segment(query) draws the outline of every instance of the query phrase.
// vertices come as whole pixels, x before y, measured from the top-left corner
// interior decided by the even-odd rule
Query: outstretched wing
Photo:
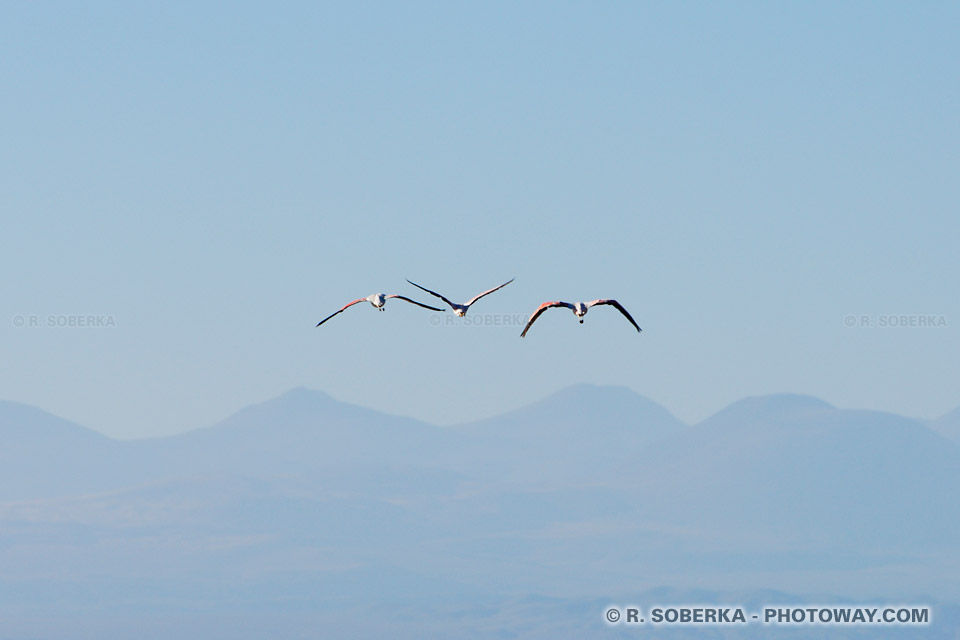
[[[452,307],[450,308],[456,308],[456,305],[449,300],[445,297],[440,294],[425,288],[413,282],[408,279],[407,282],[420,289],[432,295],[441,299],[446,303]]]
[[[587,307],[591,307],[597,305],[608,305],[613,306],[621,312],[640,333],[642,331],[630,314],[620,303],[613,299],[599,299],[591,302],[587,303]]]
[[[531,316],[526,325],[521,335],[521,338],[525,337],[527,332],[538,317],[546,310],[550,308],[563,306],[572,309],[574,308],[572,304],[559,301],[555,301],[551,302],[543,302]]]
[[[468,307],[472,305],[478,300],[483,297],[500,289],[511,283],[515,279],[511,279],[510,281],[488,290],[474,297],[464,304]]]
[[[400,299],[424,308],[429,309],[434,311],[443,312],[444,310],[442,309],[423,304],[398,294],[394,294],[385,296],[386,299],[395,298]]]
[[[343,307],[339,310],[331,314],[327,317],[320,321],[316,326],[318,327],[324,323],[328,320],[342,312],[351,306],[358,303],[362,302],[367,301],[367,298],[362,298],[353,301],[349,303]]]

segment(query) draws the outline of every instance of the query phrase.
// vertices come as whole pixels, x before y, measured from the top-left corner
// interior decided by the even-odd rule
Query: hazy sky
[[[242,407],[304,384],[340,399],[445,425],[498,413],[578,382],[626,385],[693,422],[746,395],[785,391],[813,394],[839,406],[881,409],[932,418],[960,405],[960,305],[957,293],[960,184],[960,6],[955,3],[383,3],[81,3],[4,2],[0,24],[0,181],[2,294],[0,325],[0,398],[30,403],[120,438],[159,435],[205,426]],[[315,323],[350,300],[379,291],[428,300],[405,277],[462,301],[513,276],[516,282],[477,304],[468,315],[491,325],[435,324],[437,315],[395,300],[382,313],[359,304],[317,330]],[[611,307],[592,309],[581,327],[567,310],[549,311],[521,341],[522,321],[544,299],[586,300],[617,297],[645,330],[640,336]],[[895,322],[935,322],[933,327],[879,327]],[[89,316],[98,327],[56,327]]]

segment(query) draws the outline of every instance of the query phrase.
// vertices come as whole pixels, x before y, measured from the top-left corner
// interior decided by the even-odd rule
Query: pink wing
[[[367,298],[362,298],[353,301],[349,303],[337,311],[320,321],[316,326],[318,327],[334,316],[342,312],[351,306],[358,303],[362,302],[367,301]]]
[[[526,325],[520,337],[523,338],[537,318],[546,310],[550,308],[563,306],[568,308],[573,309],[574,305],[566,302],[558,301],[554,301],[550,302],[543,302],[531,316]]]
[[[480,294],[469,300],[469,301],[464,305],[468,307],[474,304],[478,300],[483,297],[500,289],[511,283],[515,279],[511,279],[510,281],[488,290]]]

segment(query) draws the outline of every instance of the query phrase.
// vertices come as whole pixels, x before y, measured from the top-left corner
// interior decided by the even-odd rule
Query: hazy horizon
[[[876,411],[882,413],[888,413],[923,422],[933,422],[946,417],[960,409],[960,404],[941,415],[930,418],[900,414],[869,407],[843,407],[816,396],[786,391],[738,398],[710,412],[701,419],[693,421],[685,420],[669,407],[658,401],[623,385],[611,385],[587,383],[580,383],[562,387],[518,406],[507,407],[488,415],[470,416],[458,422],[443,424],[433,423],[416,416],[400,414],[383,411],[375,406],[367,406],[341,399],[321,389],[317,389],[302,385],[295,386],[277,395],[243,404],[208,423],[188,426],[182,429],[165,433],[143,435],[131,438],[120,437],[94,425],[82,423],[70,416],[60,415],[41,407],[9,398],[0,398],[0,402],[7,402],[37,409],[53,416],[73,423],[117,440],[135,440],[160,438],[182,434],[195,430],[209,427],[224,421],[245,409],[267,403],[299,390],[321,393],[336,401],[398,417],[410,418],[422,423],[443,428],[451,428],[495,418],[535,405],[564,392],[581,387],[618,388],[625,389],[641,398],[648,400],[662,407],[685,426],[693,426],[714,416],[726,409],[742,401],[753,399],[789,396],[807,397],[825,402],[832,407],[842,410]]]

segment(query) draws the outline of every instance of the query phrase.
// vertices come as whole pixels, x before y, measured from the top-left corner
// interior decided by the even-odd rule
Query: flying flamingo
[[[462,305],[454,303],[445,297],[437,293],[408,280],[408,282],[424,291],[441,299],[452,307],[455,314],[459,317],[463,317],[467,312],[470,306],[481,298],[502,288],[514,281],[514,278],[507,282],[477,295]]]
[[[320,321],[316,326],[318,327],[331,318],[337,315],[353,305],[366,301],[380,311],[384,311],[384,307],[387,299],[397,298],[430,310],[441,312],[444,310],[417,302],[413,300],[397,294],[386,295],[382,293],[376,293],[364,298],[357,299],[349,303],[337,311]]]
[[[611,299],[599,299],[588,303],[578,302],[574,304],[560,301],[546,302],[542,303],[532,315],[528,321],[520,337],[524,337],[536,319],[547,309],[555,307],[565,307],[571,309],[578,318],[580,323],[583,324],[583,317],[587,312],[589,308],[598,305],[609,305],[613,306],[620,311],[640,333],[641,329],[623,306],[615,300]]]

